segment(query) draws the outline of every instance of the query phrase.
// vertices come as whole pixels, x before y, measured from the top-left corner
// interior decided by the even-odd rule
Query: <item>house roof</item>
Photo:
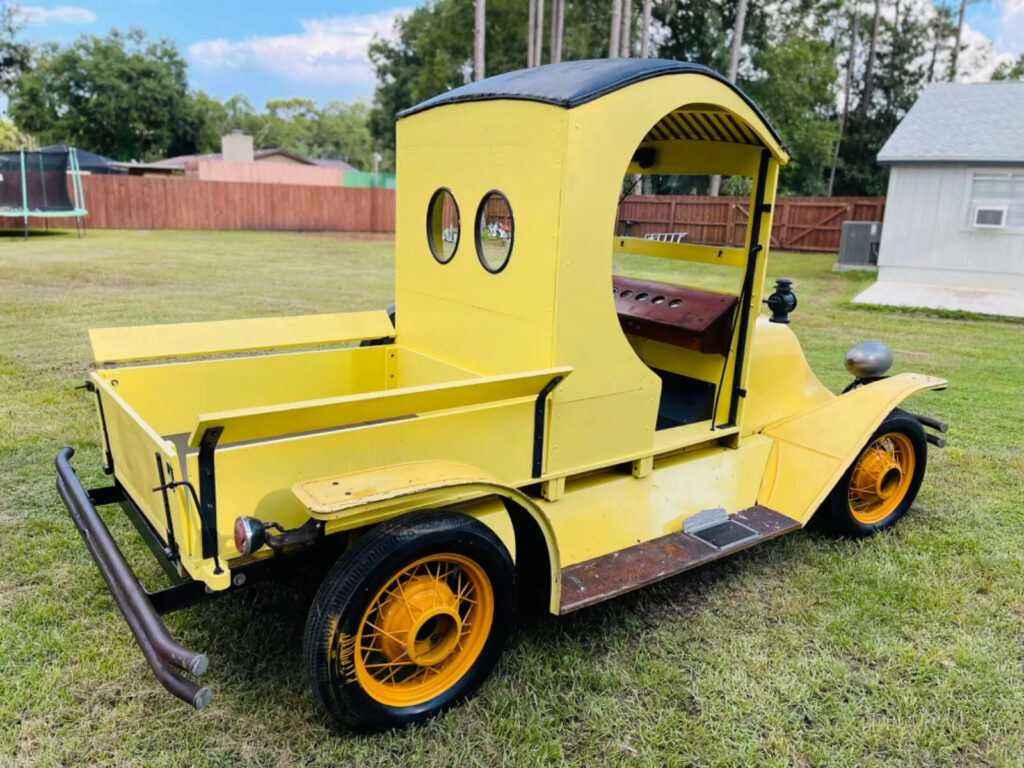
[[[254,159],[258,160],[269,156],[280,155],[287,157],[297,162],[308,165],[314,165],[317,163],[310,159],[284,149],[278,148],[258,150],[254,151]],[[220,159],[219,154],[217,159]]]
[[[207,160],[220,161],[224,159],[222,153],[211,153],[207,154],[195,154],[175,156],[148,163],[119,164],[156,169],[184,169],[187,162],[195,160]],[[282,155],[302,164],[316,166],[317,162],[280,148],[272,148],[268,149],[257,150],[253,153],[254,161],[276,155]]]
[[[753,102],[746,95],[724,76],[701,64],[663,59],[617,58],[581,60],[552,64],[509,72],[467,84],[426,100],[399,113],[396,117],[403,118],[436,107],[463,102],[505,99],[536,101],[565,108],[576,107],[615,91],[646,80],[661,76],[694,73],[710,77],[727,85],[746,101],[779,140],[767,120]]]
[[[316,165],[322,167],[339,169],[344,171],[349,170],[358,170],[346,161],[340,159],[322,158],[314,158],[310,161]]]
[[[933,163],[1024,164],[1024,82],[1000,81],[987,83],[935,83],[927,87],[879,152],[877,159],[880,164]]]
[[[146,163],[110,161],[112,168],[122,171],[147,171],[172,173],[176,171],[184,171],[187,162],[198,160],[206,160],[219,161],[223,159],[221,153],[212,153],[208,154],[181,155]],[[319,158],[309,159],[283,149],[270,149],[258,150],[254,152],[254,160],[276,155],[283,155],[305,165],[336,169],[344,171],[357,170],[354,166],[343,160],[339,159]]]

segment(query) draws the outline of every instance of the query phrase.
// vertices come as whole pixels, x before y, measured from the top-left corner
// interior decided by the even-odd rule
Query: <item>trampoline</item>
[[[22,219],[26,238],[28,234],[29,218],[74,218],[77,232],[81,235],[83,217],[87,215],[76,148],[61,151],[24,151],[0,152],[0,217]],[[69,195],[69,174],[71,191]]]

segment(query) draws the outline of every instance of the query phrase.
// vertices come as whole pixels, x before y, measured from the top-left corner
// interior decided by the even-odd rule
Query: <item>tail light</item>
[[[234,541],[236,549],[241,555],[248,555],[260,549],[266,542],[266,529],[262,522],[252,517],[246,516],[241,516],[234,522]]]

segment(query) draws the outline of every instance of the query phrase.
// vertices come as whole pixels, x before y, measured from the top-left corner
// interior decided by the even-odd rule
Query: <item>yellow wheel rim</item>
[[[477,659],[489,636],[494,614],[494,592],[487,575],[475,561],[457,554],[438,554],[415,561],[392,576],[372,599],[359,624],[355,647],[355,675],[361,687],[377,701],[387,706],[404,707],[427,702],[447,690],[463,677]]]
[[[880,435],[862,452],[853,469],[848,492],[848,502],[850,511],[855,520],[864,525],[874,525],[885,519],[896,510],[905,497],[912,481],[915,465],[915,455],[913,445],[907,436],[897,431]]]

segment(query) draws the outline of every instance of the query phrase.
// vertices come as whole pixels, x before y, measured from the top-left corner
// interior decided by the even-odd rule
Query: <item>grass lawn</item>
[[[472,702],[422,727],[373,737],[334,734],[322,725],[302,674],[301,635],[307,607],[302,589],[283,588],[206,604],[167,617],[171,632],[187,646],[209,653],[213,703],[198,714],[166,693],[152,676],[55,491],[52,460],[60,445],[72,444],[84,483],[103,484],[93,399],[75,389],[89,369],[88,327],[378,308],[392,300],[392,242],[292,234],[96,231],[81,240],[66,236],[0,239],[0,765],[237,766],[450,766],[607,765],[728,766],[1020,765],[1024,757],[1024,513],[1024,324],[856,308],[848,302],[872,277],[831,271],[831,255],[773,254],[769,275],[794,277],[800,303],[792,322],[817,373],[834,390],[847,383],[841,354],[859,340],[879,338],[893,346],[897,368],[946,376],[951,388],[915,397],[912,407],[950,422],[949,448],[933,453],[916,509],[896,529],[864,542],[836,541],[805,531],[567,618],[545,618],[519,632],[493,677]],[[105,517],[145,582],[157,584],[159,570],[116,508]],[[624,259],[619,266],[658,272]]]

